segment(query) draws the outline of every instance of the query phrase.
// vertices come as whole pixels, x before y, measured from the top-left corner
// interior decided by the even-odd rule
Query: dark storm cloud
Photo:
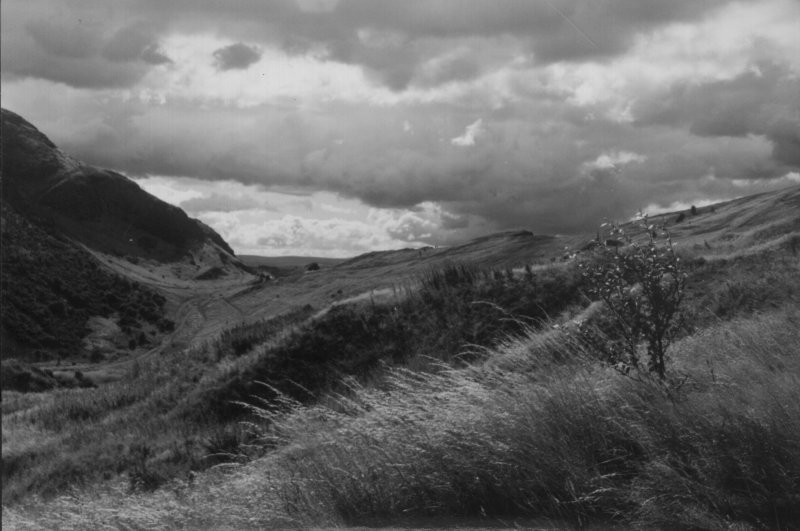
[[[237,70],[246,69],[261,58],[261,51],[256,47],[247,45],[243,43],[236,43],[218,49],[213,52],[214,62],[217,69],[223,71],[237,69]]]
[[[167,56],[161,52],[160,47],[156,44],[148,44],[142,51],[140,57],[145,63],[152,65],[157,65],[168,64],[174,62]]]
[[[445,229],[461,228],[471,220],[484,220],[483,231],[526,226],[538,232],[565,232],[593,227],[604,218],[628,217],[650,203],[668,204],[690,198],[718,198],[743,194],[731,181],[785,176],[786,167],[774,159],[771,142],[764,136],[697,136],[688,127],[621,123],[600,119],[588,120],[565,119],[574,113],[571,104],[547,102],[485,112],[481,134],[472,146],[455,146],[450,141],[475,122],[475,115],[455,105],[415,104],[379,108],[340,104],[306,116],[280,107],[263,106],[243,109],[214,107],[199,109],[178,104],[153,107],[134,101],[121,101],[93,102],[92,114],[105,117],[101,123],[86,124],[80,119],[88,111],[82,108],[50,125],[33,121],[62,147],[89,162],[135,174],[190,176],[210,181],[225,180],[310,191],[326,190],[359,199],[372,206],[413,209],[422,202],[439,202],[453,217]],[[238,210],[255,206],[249,199],[235,202],[214,197],[190,202],[183,207],[193,209]],[[615,155],[620,146],[636,155],[628,159]],[[413,122],[413,133],[405,132],[404,121]],[[603,156],[620,162],[602,164]]]
[[[98,40],[90,28],[84,26],[65,23],[61,21],[35,20],[26,25],[27,33],[39,47],[47,53],[56,57],[71,58],[85,58],[93,54],[98,44]]]
[[[153,65],[171,62],[159,47],[157,28],[164,27],[158,22],[144,19],[133,25],[127,23],[124,10],[117,13],[108,6],[86,2],[71,3],[31,0],[27,2],[3,2],[2,55],[2,73],[9,78],[40,78],[81,88],[130,87],[139,81]]]
[[[639,124],[648,125],[665,125],[675,127],[688,127],[693,134],[704,137],[741,137],[749,135],[763,135],[773,144],[773,156],[776,162],[792,168],[800,168],[800,79],[786,68],[772,63],[759,63],[750,70],[732,79],[700,84],[681,83],[673,87],[665,94],[658,94],[639,103],[634,113]]]
[[[632,110],[634,123],[612,119],[608,102],[578,104],[572,80],[548,79],[540,66],[556,61],[606,60],[626,51],[638,34],[672,22],[697,20],[720,2],[609,0],[598,2],[509,0],[319,1],[312,10],[291,1],[142,0],[118,4],[129,16],[115,16],[113,6],[91,20],[93,1],[54,4],[32,0],[30,12],[45,21],[46,7],[61,6],[53,25],[3,26],[3,75],[39,77],[82,87],[131,87],[154,65],[170,61],[159,45],[169,33],[215,35],[235,43],[214,52],[220,69],[248,68],[270,46],[324,60],[362,66],[367,76],[399,92],[408,87],[434,88],[455,81],[467,81],[500,69],[513,79],[515,64],[534,74],[509,80],[509,93],[495,102],[493,89],[474,85],[465,96],[451,96],[448,87],[426,104],[410,97],[388,104],[312,99],[313,112],[295,103],[241,107],[201,93],[196,100],[167,97],[157,105],[120,94],[98,99],[93,93],[68,92],[77,102],[59,103],[58,113],[22,112],[66,150],[92,163],[142,175],[189,176],[210,181],[226,180],[313,192],[326,189],[374,206],[413,209],[424,202],[439,202],[448,214],[440,219],[443,230],[499,229],[526,226],[538,232],[562,232],[593,227],[604,217],[626,217],[647,204],[741,195],[731,182],[780,177],[798,166],[798,78],[789,67],[763,63],[755,70],[720,82],[668,81],[682,75],[677,68],[658,89],[644,85]],[[187,209],[220,211],[250,209],[254,201],[211,196],[185,202]],[[409,224],[395,230],[398,237],[428,231],[427,224]],[[39,101],[50,98],[49,85]]]
[[[125,27],[116,32],[106,44],[102,53],[105,58],[114,62],[127,62],[136,60],[140,58],[145,48],[152,44],[153,37],[144,26],[134,25]]]
[[[584,2],[576,0],[494,0],[412,0],[404,2],[385,0],[341,0],[330,13],[301,14],[286,11],[281,27],[289,30],[284,36],[287,50],[304,53],[321,47],[328,59],[364,66],[373,77],[392,89],[401,90],[410,85],[428,86],[437,81],[468,80],[491,68],[509,61],[515,54],[528,54],[538,65],[561,61],[602,60],[625,52],[637,34],[667,23],[695,19],[726,2],[719,0],[709,2],[640,0],[608,0],[601,2]],[[461,59],[453,62],[441,71],[439,76],[432,76],[424,71],[426,62],[459,44],[475,44],[475,39],[494,40],[497,47],[501,38],[510,38],[499,47],[506,52],[480,62]],[[478,52],[492,43],[484,41]]]
[[[114,63],[103,58],[98,54],[88,58],[74,58],[60,57],[35,50],[28,51],[17,49],[9,50],[3,47],[2,59],[3,65],[3,76],[8,79],[29,78],[37,78],[65,84],[78,88],[124,88],[132,86],[142,78],[148,69],[143,63]]]
[[[344,0],[317,4],[288,0],[244,0],[233,2],[218,0],[126,0],[113,4],[99,0],[66,3],[54,0],[9,1],[4,18],[11,16],[28,29],[28,34],[49,57],[68,57],[92,62],[99,49],[111,61],[133,61],[139,58],[152,65],[169,62],[167,56],[154,45],[171,32],[190,33],[212,31],[229,39],[281,47],[289,53],[311,53],[318,58],[362,66],[370,77],[397,91],[412,85],[428,86],[458,80],[469,80],[510,61],[513,56],[525,55],[540,65],[560,61],[603,60],[625,52],[636,35],[660,25],[696,19],[725,2],[721,0],[698,2],[694,0],[606,0],[599,2],[572,0]],[[85,86],[110,84],[105,80],[69,76],[46,58],[34,58],[39,64],[27,67],[16,62],[3,66],[4,71]],[[257,48],[240,43],[216,51],[219,69],[245,68],[259,58]],[[11,47],[10,57],[20,54],[14,48],[27,46],[26,39],[14,30],[3,42],[3,48]],[[136,82],[142,72],[120,73],[116,87]],[[457,46],[473,46],[474,56],[450,57],[449,52]],[[93,70],[92,65],[75,65],[79,71]],[[129,20],[137,20],[137,26],[128,26]]]
[[[103,57],[113,62],[129,62],[141,60],[149,64],[156,65],[170,63],[170,59],[161,52],[151,28],[144,24],[134,24],[122,28],[115,33],[106,44],[102,52]]]

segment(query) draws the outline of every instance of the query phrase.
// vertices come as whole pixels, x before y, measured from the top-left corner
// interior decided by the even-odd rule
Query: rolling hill
[[[653,216],[650,221],[669,230],[686,273],[683,327],[670,353],[667,381],[618,371],[573,332],[587,318],[605,335],[609,318],[590,294],[579,264],[593,260],[599,234],[543,235],[521,230],[493,234],[449,247],[380,251],[344,260],[235,258],[210,230],[131,185],[123,176],[74,162],[18,116],[4,111],[4,140],[13,155],[3,166],[3,351],[36,363],[27,370],[16,361],[3,366],[3,524],[23,528],[97,528],[112,520],[118,527],[155,528],[167,521],[184,528],[266,528],[397,522],[408,516],[429,519],[554,518],[586,522],[610,520],[653,528],[681,519],[686,528],[722,529],[774,520],[785,528],[799,519],[800,417],[797,308],[800,301],[800,190],[797,186],[696,209]],[[139,218],[147,212],[181,230],[164,232]],[[637,222],[621,224],[635,242],[648,236]],[[280,275],[252,274],[274,268]],[[319,260],[318,271],[302,267]]]
[[[576,262],[590,258],[594,234],[547,237],[520,231],[490,235],[455,247],[370,253],[311,272],[301,270],[272,279],[234,278],[167,280],[155,275],[141,277],[180,304],[175,329],[158,348],[124,365],[116,364],[117,376],[96,388],[28,394],[3,391],[4,523],[88,528],[114,518],[132,528],[168,518],[178,526],[305,527],[401,521],[410,515],[429,528],[432,516],[457,524],[501,518],[609,519],[655,528],[676,519],[702,529],[705,522],[795,522],[800,423],[797,398],[797,308],[800,303],[800,186],[656,218],[670,228],[687,272],[685,329],[671,352],[668,383],[617,373],[570,333],[570,322],[593,312]],[[115,362],[76,365],[90,380]],[[636,239],[644,234],[631,222],[623,228]],[[50,499],[76,487],[80,494]],[[687,499],[699,501],[682,513]],[[37,494],[43,501],[26,505]]]
[[[209,243],[232,256],[233,251],[216,232],[199,221],[190,218],[180,209],[164,202],[142,190],[137,184],[118,173],[84,164],[61,151],[43,134],[19,115],[2,109],[2,185],[3,199],[24,216],[56,229],[61,233],[98,251],[110,254],[129,255],[166,261],[184,257],[194,248]]]
[[[164,295],[131,272],[131,268],[169,269],[176,276],[194,277],[212,271],[223,277],[229,273],[242,274],[244,270],[225,241],[209,227],[187,216],[183,211],[152,196],[121,174],[84,164],[58,149],[46,136],[14,112],[2,109],[2,164],[0,168],[2,187],[3,301],[2,324],[2,359],[36,360],[116,357],[153,348],[172,327]]]

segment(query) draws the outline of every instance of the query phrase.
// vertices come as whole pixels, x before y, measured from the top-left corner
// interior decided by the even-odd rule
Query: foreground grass
[[[441,362],[458,365],[483,359],[502,338],[519,334],[526,325],[568,320],[585,302],[577,269],[566,264],[532,271],[493,271],[455,265],[428,273],[414,290],[408,289],[387,303],[364,302],[340,306],[324,314],[307,306],[270,320],[233,327],[202,347],[162,355],[137,364],[126,379],[93,389],[58,390],[51,393],[21,394],[3,390],[3,504],[16,503],[32,495],[55,496],[74,487],[124,476],[133,490],[146,490],[225,461],[239,461],[262,453],[252,445],[253,435],[239,423],[248,417],[240,402],[256,405],[276,398],[276,390],[304,403],[313,403],[338,386],[343,377],[355,377],[362,382],[380,382],[385,366],[397,364],[427,372],[438,372]],[[800,298],[800,266],[787,243],[753,254],[702,259],[687,253],[686,262],[691,268],[688,303],[692,324],[699,328],[724,319],[794,303]]]
[[[288,449],[284,465],[294,480],[283,486],[282,497],[292,514],[334,514],[348,521],[413,514],[475,516],[543,515],[569,519],[620,518],[650,527],[724,529],[734,522],[745,522],[757,527],[788,528],[800,519],[800,316],[791,312],[720,327],[681,342],[671,372],[673,380],[669,388],[649,379],[632,379],[585,361],[589,353],[559,334],[541,335],[507,346],[483,367],[434,375],[396,373],[390,391],[362,391],[335,412],[311,411],[337,427],[307,434],[307,419],[288,425],[286,441],[308,441]]]
[[[721,324],[678,342],[672,358],[669,387],[646,378],[626,377],[594,361],[588,351],[562,331],[541,332],[499,347],[486,361],[469,367],[424,374],[395,369],[381,389],[350,388],[349,392],[325,399],[325,405],[299,406],[288,416],[265,412],[272,424],[261,444],[276,449],[266,457],[227,473],[219,469],[202,475],[194,486],[179,482],[153,493],[132,495],[121,489],[60,498],[47,505],[19,506],[3,512],[3,524],[21,529],[154,528],[193,528],[246,529],[394,520],[407,517],[512,518],[544,516],[577,524],[603,519],[651,529],[792,529],[800,519],[800,320],[797,310],[782,310]]]
[[[561,271],[523,277],[454,267],[428,275],[425,287],[390,304],[368,304],[339,307],[321,316],[309,305],[270,320],[234,327],[201,347],[172,352],[137,363],[125,379],[93,389],[79,389],[30,394],[3,391],[3,503],[13,504],[35,495],[51,497],[75,488],[124,476],[132,491],[151,490],[162,484],[225,461],[237,461],[263,453],[252,445],[253,434],[240,424],[249,413],[239,402],[256,404],[277,398],[275,390],[309,403],[337,385],[343,375],[364,380],[383,370],[384,365],[438,354],[440,360],[451,360],[467,344],[487,347],[500,335],[520,328],[519,322],[507,319],[507,312],[544,320],[547,310],[557,312],[577,298],[575,275]]]

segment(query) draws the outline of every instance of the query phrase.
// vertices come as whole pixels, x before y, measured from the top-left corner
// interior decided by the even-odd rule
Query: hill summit
[[[187,255],[192,250],[207,243],[232,256],[233,251],[218,233],[203,223],[190,217],[179,208],[168,204],[146,192],[130,179],[116,172],[91,166],[67,155],[34,126],[15,113],[2,108],[2,199],[23,216],[47,228],[53,228],[74,240],[103,253],[151,258],[163,261],[177,260]]]

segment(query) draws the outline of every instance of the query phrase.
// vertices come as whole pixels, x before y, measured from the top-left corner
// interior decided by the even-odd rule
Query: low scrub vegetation
[[[598,341],[599,334],[582,328],[582,334],[605,360],[614,363],[624,371],[640,368],[640,345],[646,344],[647,369],[663,380],[666,372],[665,361],[668,347],[682,331],[684,309],[682,305],[687,275],[666,228],[661,230],[661,241],[656,228],[645,218],[641,221],[646,235],[644,243],[639,243],[630,238],[620,226],[612,226],[611,233],[612,239],[606,239],[605,243],[597,242],[594,261],[581,264],[584,277],[589,283],[588,292],[602,301],[607,311],[613,319],[615,336],[613,341]],[[627,244],[621,252],[617,244],[621,241]]]
[[[123,333],[136,346],[144,326],[164,332],[172,329],[174,323],[164,318],[164,297],[153,291],[115,275],[104,269],[73,243],[60,239],[29,223],[4,204],[2,214],[4,223],[2,232],[3,246],[2,286],[3,300],[2,326],[10,341],[4,341],[2,357],[37,361],[85,356],[81,342],[88,332],[87,322],[91,316],[109,317],[116,314]]]

